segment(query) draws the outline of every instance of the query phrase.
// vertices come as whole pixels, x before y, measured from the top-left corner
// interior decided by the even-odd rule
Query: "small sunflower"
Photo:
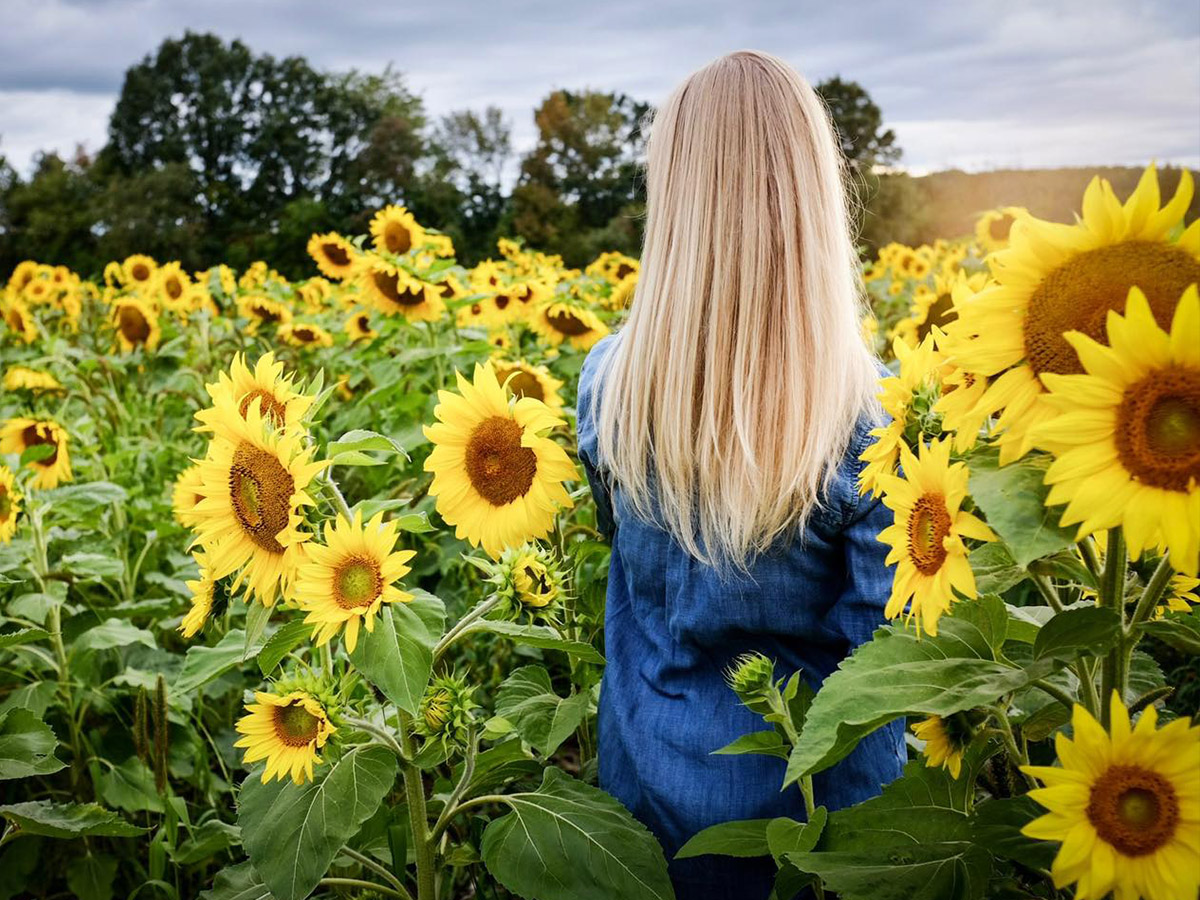
[[[0,465],[0,543],[8,543],[12,538],[16,530],[17,518],[20,512],[22,496],[16,489],[14,476],[11,470],[6,466]]]
[[[925,757],[927,767],[944,767],[954,779],[960,778],[963,755],[970,743],[974,732],[964,714],[957,713],[947,718],[934,715],[912,725],[911,729],[916,737],[926,742],[921,754]]]
[[[399,314],[412,321],[436,321],[445,314],[445,305],[436,286],[419,280],[403,269],[378,256],[369,256],[362,269],[361,282],[365,296],[379,311],[391,315]]]
[[[121,272],[124,284],[130,287],[148,287],[153,284],[158,268],[157,264],[153,258],[142,254],[135,254],[126,258],[121,265]]]
[[[293,588],[293,594],[307,614],[304,623],[314,625],[313,638],[320,647],[345,627],[345,647],[352,653],[356,647],[360,623],[369,632],[373,631],[375,618],[384,603],[409,602],[414,596],[400,589],[395,583],[411,570],[407,564],[415,552],[395,549],[398,533],[395,524],[383,524],[382,512],[364,525],[361,513],[356,513],[352,522],[339,515],[335,523],[326,525],[324,545],[310,544],[307,551],[308,562],[300,567]]]
[[[361,340],[369,340],[377,336],[377,332],[371,328],[370,313],[365,310],[359,310],[354,312],[346,318],[343,329],[352,343]]]
[[[528,397],[510,402],[490,362],[476,366],[473,383],[457,373],[459,392],[439,391],[439,403],[433,412],[439,421],[423,430],[435,447],[425,462],[425,470],[435,473],[430,493],[437,498],[437,509],[447,523],[456,526],[456,535],[494,556],[533,537],[543,537],[549,533],[559,508],[573,505],[562,483],[578,476],[568,455],[553,440],[540,435],[564,423],[543,403]]]
[[[1176,304],[1169,332],[1159,326],[1151,304],[1139,288],[1130,289],[1125,316],[1109,311],[1107,319],[1108,347],[1079,332],[1068,332],[1064,337],[1079,354],[1084,373],[1042,375],[1047,391],[1042,403],[1054,414],[1033,432],[1034,442],[1056,456],[1044,479],[1051,488],[1046,501],[1050,505],[1066,504],[1060,524],[1077,525],[1079,539],[1101,529],[1122,526],[1132,558],[1153,547],[1170,550],[1172,567],[1194,577],[1200,556],[1200,338],[1200,294],[1193,284]]]
[[[5,373],[3,381],[4,388],[11,391],[20,390],[28,390],[34,393],[41,393],[61,390],[62,385],[52,374],[18,365],[8,368]]]
[[[218,381],[207,385],[206,389],[212,400],[214,407],[196,412],[196,418],[203,424],[196,429],[202,431],[215,431],[225,415],[218,407],[234,405],[243,418],[247,417],[250,408],[255,405],[271,427],[278,429],[295,429],[301,427],[302,419],[315,399],[295,390],[291,376],[284,377],[284,363],[276,361],[273,353],[269,352],[258,359],[253,370],[248,367],[243,354],[235,355],[229,373],[220,373]]]
[[[135,296],[129,296],[118,299],[113,303],[111,311],[111,322],[119,345],[123,353],[129,353],[139,348],[151,352],[157,347],[161,334],[158,315],[150,303]]]
[[[533,610],[542,610],[548,607],[560,597],[562,589],[561,580],[557,571],[542,554],[528,550],[519,554],[512,564],[512,581],[518,601],[522,607]]]
[[[170,262],[161,267],[157,274],[157,282],[159,287],[162,303],[165,308],[175,312],[186,313],[190,306],[190,298],[193,286],[190,278],[179,262]]]
[[[234,592],[245,582],[247,600],[255,596],[266,606],[272,606],[280,589],[289,586],[304,555],[303,545],[311,536],[303,530],[302,508],[314,502],[305,490],[326,462],[312,460],[313,448],[304,449],[302,432],[269,430],[256,402],[243,413],[230,402],[221,402],[214,411],[213,436],[207,457],[200,462],[202,501],[192,509],[198,539],[208,552],[215,578],[222,578],[241,569],[233,585]]]
[[[1028,837],[1062,843],[1050,870],[1057,889],[1076,882],[1076,900],[1100,900],[1111,892],[1117,900],[1177,900],[1198,896],[1200,877],[1200,727],[1181,717],[1156,730],[1157,714],[1153,706],[1145,708],[1135,728],[1124,705],[1115,691],[1111,699],[1111,727],[1108,733],[1083,707],[1075,705],[1072,723],[1073,738],[1057,733],[1056,744],[1059,766],[1023,766],[1021,770],[1047,785],[1028,794],[1049,811],[1021,830]]]
[[[184,616],[178,629],[184,638],[189,640],[201,631],[211,616],[215,602],[216,582],[206,554],[202,551],[193,555],[199,567],[198,579],[186,581],[186,585],[192,593],[190,609]]]
[[[331,333],[315,323],[293,321],[279,327],[277,334],[279,338],[289,344],[299,347],[329,347],[333,345],[333,337]]]
[[[964,538],[986,541],[997,539],[989,527],[974,515],[960,508],[967,496],[968,470],[964,463],[949,464],[950,440],[943,439],[920,445],[918,458],[902,443],[899,455],[904,476],[882,475],[883,503],[895,513],[894,524],[883,530],[878,539],[892,547],[885,562],[898,565],[885,615],[895,619],[908,607],[907,619],[917,619],[918,630],[936,636],[938,619],[949,610],[957,592],[970,600],[976,597],[975,581]]]
[[[985,253],[1001,250],[1008,246],[1009,238],[1012,227],[1015,222],[1030,215],[1024,207],[1004,207],[985,212],[976,222],[974,231],[977,243],[981,246]]]
[[[9,331],[26,344],[30,344],[36,341],[40,335],[40,331],[36,321],[25,302],[19,298],[13,297],[3,305],[3,319]]]
[[[426,244],[425,232],[404,206],[389,205],[376,213],[370,224],[370,229],[375,249],[380,252],[385,252],[400,256]]]
[[[241,315],[249,320],[248,333],[255,334],[261,326],[268,324],[280,325],[286,324],[292,320],[293,314],[290,308],[285,304],[262,295],[252,294],[238,298],[237,304],[238,309]]]
[[[307,250],[322,274],[329,278],[340,281],[344,280],[355,274],[360,254],[351,242],[334,231],[323,234],[313,234],[307,245]]]
[[[1175,196],[1161,208],[1157,177],[1153,166],[1147,169],[1133,194],[1122,205],[1106,180],[1094,179],[1084,194],[1082,219],[1075,225],[1063,225],[1023,216],[1013,227],[1009,247],[988,257],[995,283],[979,292],[945,328],[950,341],[946,349],[961,369],[994,380],[980,402],[990,414],[1003,410],[996,424],[1002,465],[1029,452],[1035,427],[1056,415],[1043,402],[1045,375],[1082,373],[1079,356],[1063,334],[1074,331],[1101,340],[1108,310],[1123,311],[1131,286],[1141,288],[1159,325],[1166,327],[1185,288],[1200,281],[1200,219],[1192,223],[1174,243],[1170,237],[1181,225],[1193,193],[1192,175],[1183,169]]]
[[[633,302],[638,280],[639,274],[635,272],[620,280],[612,289],[605,303],[608,308],[614,310],[621,310],[629,308]]]
[[[0,453],[11,453],[22,454],[33,447],[47,445],[53,448],[49,455],[28,462],[26,467],[37,473],[32,485],[40,489],[53,489],[61,483],[73,480],[68,446],[69,436],[64,428],[51,419],[19,417],[7,420],[0,430]]]
[[[554,377],[546,366],[533,364],[523,360],[510,361],[497,359],[493,361],[493,367],[498,381],[504,386],[517,398],[529,397],[544,402],[556,415],[563,408],[564,402],[559,390],[564,386],[562,381]]]
[[[1192,604],[1200,604],[1200,594],[1196,593],[1200,585],[1200,578],[1177,573],[1170,578],[1160,605],[1155,612],[1160,616],[1169,611],[1176,612],[1190,612]]]
[[[255,703],[246,705],[247,714],[236,723],[236,730],[243,735],[233,746],[247,749],[243,761],[248,764],[266,758],[266,765],[261,778],[264,784],[276,777],[281,780],[288,775],[297,786],[313,778],[313,766],[323,763],[318,752],[337,729],[330,722],[327,711],[315,697],[306,692],[297,690],[281,695],[265,692],[255,692]]]
[[[597,316],[585,307],[577,304],[562,301],[544,303],[533,312],[529,321],[530,328],[552,347],[557,347],[565,341],[578,350],[587,350],[610,332]]]
[[[173,489],[172,502],[172,509],[174,516],[179,523],[185,527],[193,527],[197,521],[194,515],[195,507],[203,500],[201,471],[198,464],[193,464],[187,468],[176,478]]]

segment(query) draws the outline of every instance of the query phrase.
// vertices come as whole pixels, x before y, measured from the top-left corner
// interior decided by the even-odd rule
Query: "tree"
[[[895,142],[895,133],[890,129],[883,130],[882,111],[862,86],[855,81],[844,81],[839,75],[816,84],[815,89],[827,106],[836,129],[843,153],[852,169],[857,172],[868,172],[877,165],[892,165],[900,159],[901,151]]]

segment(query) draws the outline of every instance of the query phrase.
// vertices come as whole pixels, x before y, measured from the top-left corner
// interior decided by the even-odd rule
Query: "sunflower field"
[[[608,252],[580,271],[516,241],[500,240],[495,258],[466,269],[446,236],[393,205],[377,213],[367,236],[313,235],[313,277],[289,282],[266,264],[194,272],[140,255],[113,262],[93,277],[29,260],[15,268],[3,292],[0,506],[0,898],[299,900],[306,898],[664,900],[673,897],[665,855],[648,830],[596,784],[596,706],[601,684],[608,549],[574,452],[574,391],[583,357],[636,300],[638,261]],[[862,458],[861,487],[895,514],[881,535],[896,571],[885,624],[821,685],[756,655],[727,660],[730,699],[762,715],[763,728],[713,752],[778,757],[780,789],[801,792],[807,817],[720,823],[692,837],[678,855],[768,856],[778,868],[775,896],[881,900],[1192,899],[1200,888],[1199,572],[1200,544],[1200,222],[1184,222],[1194,186],[1187,172],[1167,199],[1151,167],[1128,198],[1094,179],[1074,223],[1045,222],[1015,207],[986,212],[973,236],[919,247],[889,245],[864,263],[864,335],[890,367],[878,394],[887,414]],[[909,765],[878,797],[844,810],[819,807],[811,778],[846,757],[864,736],[897,718],[909,720]]]

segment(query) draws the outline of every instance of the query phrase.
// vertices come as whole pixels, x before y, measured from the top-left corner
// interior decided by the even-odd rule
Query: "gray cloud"
[[[723,52],[751,46],[780,54],[813,80],[839,73],[862,82],[881,105],[905,150],[904,162],[915,169],[1145,162],[1150,158],[1200,167],[1200,6],[1169,0],[937,0],[910,4],[870,0],[851,3],[711,0],[574,4],[560,0],[456,0],[420,5],[316,0],[5,0],[8,26],[0,35],[0,148],[21,168],[39,148],[70,152],[77,140],[97,150],[125,68],[184,30],[211,31],[276,55],[301,54],[324,68],[378,70],[390,63],[405,74],[432,114],[495,103],[509,114],[520,147],[533,141],[532,107],[553,87],[614,88],[656,103],[688,72]]]

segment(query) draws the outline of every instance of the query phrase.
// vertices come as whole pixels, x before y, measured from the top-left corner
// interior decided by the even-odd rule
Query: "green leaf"
[[[415,599],[408,603],[388,603],[381,607],[372,632],[360,631],[357,646],[349,656],[355,668],[390,700],[406,712],[415,715],[431,675],[434,648],[444,630],[445,610],[442,601],[432,595],[418,589],[411,589]]]
[[[113,896],[113,884],[117,870],[117,861],[110,856],[95,856],[90,854],[70,862],[67,868],[67,886],[78,900],[110,900]]]
[[[1059,527],[1060,510],[1046,507],[1044,502],[1049,490],[1042,483],[1049,460],[1044,457],[1030,456],[1001,467],[995,454],[990,452],[973,456],[970,462],[969,488],[971,496],[986,516],[988,524],[1006,544],[1016,565],[1025,569],[1034,560],[1056,552],[1074,543],[1074,530]]]
[[[268,676],[291,651],[308,640],[312,634],[313,626],[305,623],[302,619],[297,619],[283,625],[269,637],[257,655],[258,667],[264,676]]]
[[[514,739],[501,743],[478,754],[474,772],[465,794],[469,796],[492,792],[509,782],[521,778],[528,778],[540,774],[543,768],[540,762],[532,758],[520,740]],[[462,762],[455,766],[453,780],[456,784],[462,773]]]
[[[1054,610],[1046,606],[1017,607],[1010,604],[1005,604],[1009,614],[1007,640],[1031,645],[1035,642],[1037,635],[1041,628],[1054,614]]]
[[[1113,609],[1088,605],[1067,610],[1053,616],[1038,632],[1033,648],[1035,660],[1054,659],[1069,661],[1081,655],[1099,656],[1104,654],[1116,643],[1121,631],[1120,615]]]
[[[314,889],[345,842],[354,835],[362,824],[374,813],[395,783],[397,764],[394,754],[379,745],[356,746],[330,765],[319,767],[316,780],[299,786],[287,779],[262,784],[258,768],[244,781],[238,801],[238,822],[246,852],[263,881],[278,900],[302,900]]]
[[[992,594],[1000,595],[1028,577],[1028,573],[1016,565],[1008,548],[1002,541],[990,541],[970,551],[969,562],[976,579],[976,587],[979,595]]]
[[[605,661],[603,656],[589,643],[562,638],[554,629],[543,625],[525,624],[500,620],[481,620],[468,628],[467,633],[484,631],[508,637],[517,643],[540,648],[559,650],[586,662],[603,665]]]
[[[709,854],[745,858],[771,855],[767,838],[767,829],[772,820],[766,818],[726,822],[711,826],[697,833],[686,842],[675,855],[675,859],[685,859]]]
[[[805,853],[815,848],[827,823],[828,811],[823,805],[815,809],[809,822],[799,822],[790,818],[782,817],[770,820],[766,830],[767,843],[770,854],[778,860],[786,853],[791,852]]]
[[[971,824],[966,812],[966,795],[971,779],[965,778],[957,782],[940,768],[929,768],[920,761],[909,762],[902,777],[885,788],[881,795],[854,806],[831,814],[815,851],[784,853],[782,858],[802,871],[818,875],[843,900],[981,900],[993,866],[987,850],[972,841]]]
[[[982,633],[993,651],[998,653],[1007,637],[1009,618],[1008,608],[998,596],[981,596],[974,600],[965,601],[955,604],[953,614],[954,618],[971,623]]]
[[[0,715],[0,780],[4,780],[49,774],[61,770],[66,765],[54,756],[57,741],[53,730],[27,709],[16,707]]]
[[[488,872],[513,893],[532,900],[671,900],[674,896],[661,848],[650,833],[612,796],[573,778],[553,766],[545,770],[542,783],[536,791],[505,795],[504,801],[512,811],[490,822],[484,830],[481,853]]]
[[[92,836],[130,837],[142,834],[145,830],[125,821],[119,815],[96,804],[56,804],[43,800],[0,806],[0,816],[9,821],[26,833],[56,838],[70,838],[87,835]]]
[[[237,865],[220,870],[215,877],[212,888],[200,893],[200,900],[276,900],[248,860]]]
[[[1094,590],[1098,587],[1095,577],[1073,550],[1066,550],[1035,561],[1029,565],[1029,571],[1033,573],[1066,580],[1080,584]]]
[[[69,485],[44,492],[39,496],[44,507],[54,507],[65,515],[79,515],[99,507],[125,503],[129,496],[123,487],[106,481],[99,481]]]
[[[73,651],[113,649],[138,644],[155,650],[156,644],[153,634],[145,629],[138,628],[128,621],[113,617],[86,631],[73,642]]]
[[[384,460],[365,455],[369,451],[381,451],[387,453],[398,453],[409,459],[408,455],[400,444],[390,438],[376,432],[358,429],[346,433],[336,441],[328,445],[327,456],[333,465],[365,465],[370,466],[382,464]]]
[[[410,533],[429,533],[437,529],[430,523],[427,512],[422,512],[409,513],[398,516],[391,520],[400,530]]]
[[[1020,862],[1024,865],[1049,869],[1058,850],[1058,844],[1026,837],[1020,833],[1020,829],[1046,812],[1044,808],[1026,795],[1012,798],[992,799],[982,802],[975,808],[972,820],[973,837],[976,843],[987,848],[992,855]]]
[[[726,746],[711,752],[715,755],[732,755],[755,754],[773,756],[787,760],[790,752],[790,748],[779,733],[773,729],[749,733],[740,737]]]
[[[785,786],[804,776],[827,768],[844,758],[865,735],[902,716],[948,715],[962,710],[995,702],[996,698],[1049,673],[1054,665],[1049,659],[1024,669],[996,662],[987,637],[973,623],[952,616],[941,620],[937,637],[920,636],[897,625],[879,629],[870,642],[862,645],[827,678],[808,712],[807,721],[789,761]]]
[[[259,648],[261,648],[264,634],[272,613],[272,608],[256,602],[251,602],[246,611],[246,621],[242,657],[243,661],[256,654]]]
[[[589,699],[587,693],[573,693],[565,699],[555,693],[548,673],[540,666],[531,665],[516,669],[499,687],[495,707],[496,715],[508,720],[517,730],[521,737],[545,756],[550,756],[579,726],[586,716]]]
[[[1143,632],[1181,652],[1192,655],[1200,655],[1200,616],[1193,612],[1185,615],[1168,615],[1160,619],[1147,621],[1138,626]]]
[[[48,632],[40,628],[26,627],[10,631],[0,632],[0,649],[6,649],[49,638]]]
[[[125,568],[122,560],[104,554],[85,552],[79,552],[63,556],[59,562],[60,567],[66,572],[86,580],[108,577],[113,578],[119,578],[124,574]]]
[[[173,693],[190,693],[226,672],[239,667],[244,660],[244,632],[237,628],[226,633],[214,647],[194,646],[188,649],[181,669],[172,688]]]
[[[180,865],[190,865],[204,861],[226,850],[233,845],[240,843],[240,829],[236,826],[214,818],[206,821],[193,829],[188,839],[174,849],[168,847],[168,851],[173,861]]]
[[[26,466],[35,462],[40,462],[49,458],[57,453],[57,448],[55,444],[51,443],[49,444],[36,444],[28,447],[20,453],[19,462],[19,466]]]
[[[131,756],[120,765],[105,771],[101,776],[99,782],[99,794],[108,805],[130,812],[163,812],[163,804],[156,787],[153,773],[150,768],[136,756]]]

